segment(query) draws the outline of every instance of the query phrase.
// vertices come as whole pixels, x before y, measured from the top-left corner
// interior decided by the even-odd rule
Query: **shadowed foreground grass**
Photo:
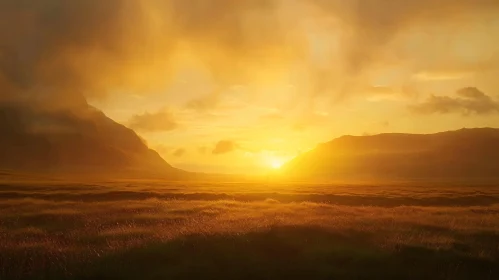
[[[70,184],[40,183],[0,185],[0,279],[486,279],[499,279],[499,190],[495,187],[343,186],[297,184],[291,185],[252,185],[248,184],[186,185],[172,183],[134,183]]]
[[[155,244],[109,256],[103,259],[87,272],[81,275],[81,279],[164,279],[382,279],[496,279],[499,269],[498,262],[469,256],[459,248],[454,248],[437,250],[420,246],[399,246],[393,251],[382,250],[370,242],[371,234],[352,232],[337,233],[314,227],[287,227],[274,228],[261,232],[241,234],[242,235],[187,236],[171,242]]]

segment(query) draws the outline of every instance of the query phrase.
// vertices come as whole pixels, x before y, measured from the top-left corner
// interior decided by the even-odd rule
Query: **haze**
[[[499,279],[499,0],[0,0],[0,279],[44,280],[135,279],[419,279],[442,280]]]
[[[427,133],[471,127],[493,127],[499,125],[499,37],[499,2],[492,0],[471,0],[417,1],[373,1],[271,0],[247,1],[212,0],[66,1],[59,0],[19,1],[1,0],[0,5],[0,90],[2,103],[24,100],[36,101],[36,107],[70,106],[74,100],[85,99],[113,119],[133,129],[168,162],[177,167],[192,171],[227,173],[266,173],[320,143],[345,134],[362,135],[386,132]]]

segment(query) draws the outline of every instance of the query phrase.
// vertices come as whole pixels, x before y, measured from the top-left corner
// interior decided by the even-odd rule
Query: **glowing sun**
[[[270,167],[272,167],[274,169],[278,169],[282,167],[284,163],[285,162],[281,159],[275,158],[273,158],[269,160]]]

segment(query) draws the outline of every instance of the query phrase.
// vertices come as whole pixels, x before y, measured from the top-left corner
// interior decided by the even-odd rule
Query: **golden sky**
[[[57,92],[57,99],[64,103],[80,95],[115,120],[132,128],[171,164],[188,170],[214,172],[265,172],[324,141],[346,134],[358,135],[388,132],[428,133],[470,127],[499,127],[499,1],[495,0],[211,0],[151,0],[67,1],[59,0],[13,1],[0,0],[0,37],[6,39],[0,45],[1,86],[5,89],[13,81],[20,85],[36,83],[36,92],[51,90]]]

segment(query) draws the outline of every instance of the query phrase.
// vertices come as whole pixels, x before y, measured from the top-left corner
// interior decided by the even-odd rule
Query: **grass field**
[[[492,279],[499,279],[499,186],[467,186],[419,184],[370,185],[247,183],[182,183],[153,181],[81,183],[54,181],[41,182],[4,182],[0,184],[0,279]]]

